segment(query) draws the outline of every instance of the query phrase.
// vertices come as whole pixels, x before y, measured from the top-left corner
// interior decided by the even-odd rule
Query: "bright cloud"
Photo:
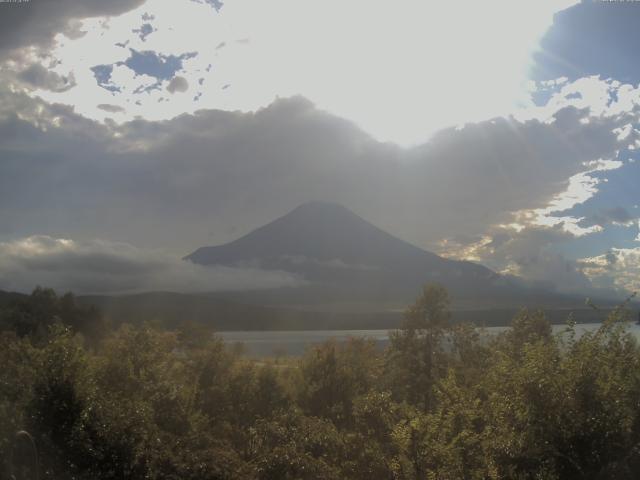
[[[200,108],[252,111],[269,104],[278,96],[304,95],[322,108],[354,121],[378,139],[408,144],[424,142],[438,128],[503,115],[528,102],[525,84],[531,56],[539,38],[551,24],[553,13],[575,2],[542,1],[526,3],[497,0],[459,4],[440,2],[407,1],[391,5],[381,0],[369,0],[316,2],[293,0],[269,2],[238,0],[215,9],[205,2],[180,2],[178,15],[175,2],[150,0],[140,7],[107,23],[97,18],[85,21],[82,28],[87,34],[73,41],[62,37],[52,57],[76,72],[78,87],[63,95],[40,92],[45,98],[74,105],[81,113],[93,118],[105,118],[95,105],[108,102],[128,109],[128,119],[140,114],[149,119],[164,119]],[[195,87],[192,95],[166,99],[161,89],[151,92],[143,86],[144,95],[136,95],[141,73],[113,78],[108,91],[100,92],[89,71],[99,65],[128,65],[129,50],[153,52],[166,57],[199,52],[174,71]]]
[[[600,285],[604,287],[614,287],[620,290],[630,292],[640,292],[640,248],[621,249],[613,248],[605,254],[589,258],[582,259],[583,270],[595,285]]]
[[[590,168],[586,171],[579,173],[569,178],[566,190],[556,195],[551,201],[548,206],[542,209],[537,209],[532,212],[534,218],[533,223],[539,225],[561,225],[567,231],[577,236],[581,236],[600,231],[602,227],[598,222],[587,223],[584,218],[576,218],[569,216],[558,216],[558,212],[570,209],[575,206],[583,203],[598,193],[598,184],[602,181],[591,175],[595,173],[615,169],[623,166],[622,162],[610,160],[606,161],[599,161],[585,162],[585,167]],[[523,212],[524,217],[528,215]]]
[[[593,293],[594,289],[579,263],[568,259],[553,249],[554,245],[570,242],[574,236],[564,230],[561,225],[554,226],[531,226],[519,228],[508,226],[493,227],[482,237],[474,239],[451,240],[442,247],[456,253],[456,257],[482,262],[497,272],[518,277],[533,285],[550,289],[554,288],[561,292],[582,295]]]

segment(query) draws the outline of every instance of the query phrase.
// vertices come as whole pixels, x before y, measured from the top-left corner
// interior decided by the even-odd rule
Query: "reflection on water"
[[[388,344],[389,330],[311,330],[309,331],[237,331],[219,332],[218,334],[226,343],[243,345],[247,355],[261,357],[270,356],[300,356],[310,347],[331,339],[341,343],[352,337],[364,337],[374,341],[379,348],[383,348]],[[602,324],[598,323],[578,324],[575,328],[577,336],[585,332],[597,329]],[[505,330],[509,327],[490,327],[483,330],[490,334],[494,334]],[[628,328],[640,340],[640,326],[635,324],[629,324]],[[566,329],[566,325],[553,325],[554,332],[559,332]]]

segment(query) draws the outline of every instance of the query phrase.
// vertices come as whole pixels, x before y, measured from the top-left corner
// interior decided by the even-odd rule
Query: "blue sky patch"
[[[638,247],[638,243],[635,239],[638,234],[638,229],[637,224],[629,226],[609,225],[600,232],[594,233],[573,239],[569,242],[557,243],[553,246],[553,250],[564,255],[568,259],[576,260],[581,258],[597,256],[602,254],[605,246],[609,246],[609,248],[633,248]]]
[[[182,69],[183,65],[183,61],[195,57],[197,52],[186,53],[179,56],[159,54],[153,51],[144,51],[140,52],[130,48],[131,56],[123,62],[117,64],[123,64],[132,70],[138,75],[146,75],[157,78],[159,81],[164,80],[169,80],[175,76],[176,72]]]
[[[154,27],[149,23],[145,23],[138,29],[133,29],[132,31],[133,33],[137,33],[139,37],[143,42],[146,41],[146,37],[148,36],[155,31]]]
[[[622,207],[634,216],[640,216],[640,212],[633,208],[635,204],[640,203],[640,193],[639,189],[640,181],[640,163],[636,162],[629,162],[618,169],[609,171],[595,172],[589,175],[595,178],[599,178],[601,181],[598,185],[598,191],[594,196],[582,203],[560,213],[560,215],[578,217],[587,217],[599,214],[604,211]]]
[[[146,75],[154,78],[158,81],[149,86],[140,86],[135,89],[133,93],[138,94],[161,88],[162,82],[166,80],[171,80],[183,67],[183,61],[195,57],[198,52],[189,52],[178,56],[172,55],[165,55],[152,51],[138,51],[130,48],[131,56],[124,61],[113,64],[102,65],[98,65],[91,68],[97,81],[98,85],[112,92],[121,92],[121,88],[110,81],[114,66],[125,66],[133,71],[137,75]]]
[[[218,12],[220,11],[224,4],[224,2],[220,0],[192,0],[193,2],[203,4],[207,4],[211,6]]]
[[[91,68],[98,85],[112,92],[120,92],[121,88],[113,84],[111,80],[111,76],[113,71],[113,65],[98,65]]]

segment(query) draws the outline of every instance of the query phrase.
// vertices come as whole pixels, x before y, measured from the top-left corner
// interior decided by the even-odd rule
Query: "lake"
[[[243,344],[246,354],[253,357],[280,356],[300,356],[310,347],[320,344],[330,339],[340,343],[354,337],[371,339],[381,349],[387,346],[389,337],[389,330],[308,330],[306,331],[235,331],[217,332],[223,341],[229,344]],[[598,323],[576,324],[576,333],[579,334],[596,329],[602,324]],[[627,328],[640,340],[640,326],[630,323]],[[510,327],[489,327],[484,329],[488,334],[495,334],[503,331]],[[567,327],[564,325],[553,325],[554,332],[559,332]]]

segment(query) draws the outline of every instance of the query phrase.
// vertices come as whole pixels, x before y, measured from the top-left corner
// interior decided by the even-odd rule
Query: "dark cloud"
[[[564,76],[575,79],[591,75],[599,75],[605,78],[610,77],[618,80],[636,83],[640,75],[640,66],[636,60],[638,48],[640,48],[640,31],[637,27],[640,17],[640,3],[619,1],[582,1],[581,3],[556,14],[553,25],[541,40],[539,53],[535,57],[535,63],[532,73],[533,78],[541,80]]]
[[[73,33],[72,21],[91,17],[119,15],[143,4],[145,0],[85,0],[81,2],[73,0],[31,0],[27,2],[0,2],[0,57],[14,49],[27,46],[48,47],[57,33]]]
[[[618,259],[618,257],[614,252],[610,251],[605,254],[605,256],[606,262],[609,268],[613,268],[613,266],[617,263]]]
[[[189,86],[188,82],[185,78],[180,76],[175,76],[169,83],[167,87],[167,91],[171,93],[179,92],[183,92],[187,91]]]
[[[585,124],[582,112],[566,111],[550,123],[498,119],[439,132],[429,144],[409,149],[378,142],[351,123],[319,110],[302,98],[281,99],[254,113],[205,110],[158,123],[139,119],[122,125],[94,123],[75,114],[70,109],[25,101],[16,107],[22,112],[19,118],[9,110],[0,120],[0,235],[21,237],[37,234],[78,238],[106,237],[138,245],[169,248],[178,253],[188,253],[198,246],[226,242],[309,200],[328,200],[344,204],[368,220],[405,239],[429,249],[444,237],[478,235],[491,225],[513,221],[513,211],[547,206],[550,199],[567,187],[567,178],[586,169],[583,162],[612,156],[623,144],[612,131],[625,119],[592,117]]]
[[[39,64],[33,64],[18,73],[17,77],[25,84],[33,88],[47,90],[55,92],[63,92],[68,90],[76,85],[73,73],[66,76],[62,76],[50,70]]]
[[[125,109],[119,106],[110,104],[100,104],[96,107],[104,111],[111,113],[120,113],[125,112]]]
[[[140,249],[127,244],[96,240],[80,242],[43,236],[33,236],[0,243],[0,290],[30,292],[37,284],[44,284],[61,291],[72,290],[79,293],[129,293],[143,291],[169,291],[186,292],[272,288],[299,285],[302,281],[290,273],[274,271],[265,271],[254,268],[204,267],[180,260],[159,252]]]
[[[637,218],[630,214],[626,208],[618,206],[613,208],[602,210],[581,220],[578,225],[582,227],[600,226],[603,227],[610,224],[628,225],[637,219]]]

